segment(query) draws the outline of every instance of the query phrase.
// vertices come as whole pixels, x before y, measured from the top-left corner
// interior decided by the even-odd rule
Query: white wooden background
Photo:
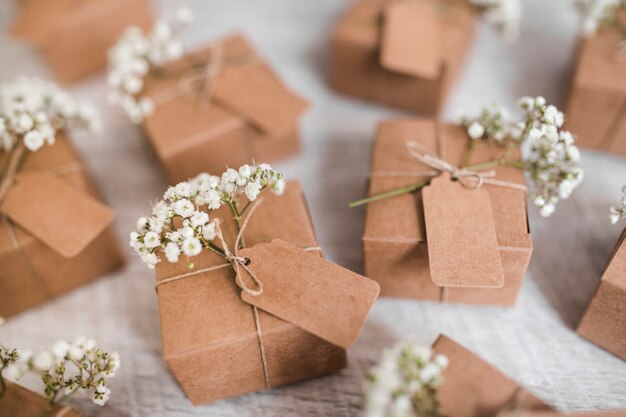
[[[85,335],[97,338],[105,348],[121,352],[124,368],[111,384],[114,393],[108,407],[99,408],[80,398],[71,403],[92,417],[277,416],[355,416],[360,414],[362,377],[384,347],[410,336],[427,345],[442,331],[472,349],[533,392],[561,410],[587,410],[626,407],[626,363],[578,337],[574,331],[622,227],[609,225],[606,219],[608,206],[619,199],[621,185],[626,182],[626,159],[590,152],[583,153],[587,178],[572,198],[558,207],[555,217],[544,221],[533,209],[530,217],[535,253],[516,308],[507,309],[384,299],[378,301],[358,342],[350,350],[350,367],[340,374],[202,407],[193,407],[185,398],[162,361],[153,275],[134,257],[125,270],[8,321],[0,330],[0,341],[28,349],[46,345],[57,339]],[[305,147],[302,154],[279,165],[289,178],[300,178],[308,196],[321,244],[329,257],[343,266],[362,271],[361,241],[363,210],[348,210],[346,203],[362,195],[369,162],[371,137],[377,121],[401,113],[335,96],[327,87],[328,38],[331,28],[347,3],[334,0],[190,0],[185,3],[196,10],[197,20],[189,35],[190,44],[199,45],[232,30],[244,29],[287,82],[311,100],[314,106],[304,121]],[[459,109],[478,111],[482,103],[493,101],[512,107],[518,95],[542,94],[556,104],[564,107],[576,39],[577,19],[570,0],[527,0],[522,40],[516,44],[504,44],[488,27],[481,27],[463,76],[449,103],[447,115],[451,120]],[[166,187],[151,152],[137,130],[106,104],[104,78],[100,75],[73,87],[73,93],[101,104],[105,128],[101,137],[80,136],[76,138],[108,201],[118,211],[117,226],[122,244],[137,217],[148,210],[148,202],[157,198]],[[20,74],[50,75],[30,49],[9,39],[5,33],[15,13],[13,2],[2,0],[0,7],[0,80],[6,81]],[[177,1],[163,1],[162,8],[173,8]]]

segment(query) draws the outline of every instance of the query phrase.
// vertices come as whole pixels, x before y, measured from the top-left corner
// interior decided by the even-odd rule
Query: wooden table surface
[[[547,402],[566,411],[618,408],[626,408],[626,363],[577,336],[574,330],[594,290],[622,226],[611,226],[607,220],[608,207],[620,199],[620,186],[626,182],[626,159],[587,151],[582,153],[586,179],[571,199],[560,204],[555,215],[546,221],[531,207],[530,220],[535,251],[516,308],[478,307],[385,299],[379,299],[357,343],[349,351],[349,368],[339,374],[201,407],[193,407],[179,389],[162,360],[153,274],[131,255],[126,269],[8,321],[0,330],[0,341],[31,350],[59,339],[85,335],[98,339],[103,347],[120,352],[124,364],[117,378],[110,383],[114,393],[107,407],[100,408],[81,398],[71,403],[91,417],[290,416],[355,416],[360,414],[362,377],[385,347],[409,336],[427,345],[443,332],[470,348]],[[336,96],[327,87],[328,41],[330,30],[347,3],[334,0],[211,0],[188,0],[184,2],[196,11],[196,24],[188,31],[188,45],[200,45],[234,30],[244,30],[290,86],[310,99],[313,105],[303,124],[305,146],[301,154],[278,165],[289,178],[300,178],[308,197],[321,245],[332,261],[362,272],[361,238],[364,210],[347,208],[346,203],[362,196],[369,163],[371,139],[377,120],[406,114]],[[577,38],[577,17],[570,0],[527,0],[522,40],[508,45],[486,26],[481,26],[464,73],[448,104],[446,118],[453,120],[459,109],[477,113],[483,103],[494,101],[512,108],[520,94],[543,95],[550,101],[564,108]],[[167,187],[151,152],[138,130],[107,104],[103,74],[71,87],[73,93],[100,105],[105,128],[101,136],[76,135],[76,140],[109,203],[116,209],[120,242],[126,247],[127,235],[136,220]],[[0,3],[0,81],[7,81],[20,74],[50,76],[36,54],[27,46],[10,39],[5,33],[16,13],[13,2],[5,0]],[[160,2],[161,9],[174,8],[175,0]]]

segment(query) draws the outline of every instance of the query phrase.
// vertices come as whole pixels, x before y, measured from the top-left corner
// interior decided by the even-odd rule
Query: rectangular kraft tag
[[[439,25],[439,18],[433,5],[408,2],[393,2],[384,9],[384,23],[382,32],[380,58],[381,65],[388,70],[412,76],[433,79],[439,78],[442,68],[442,62],[440,58],[438,41],[439,37],[438,29]]]
[[[304,250],[282,240],[276,239],[269,243],[263,243],[239,251],[239,255],[250,260],[249,267],[262,283],[263,293],[255,297],[242,290],[242,300],[296,325],[321,338],[340,347],[347,348],[356,340],[380,289],[376,282],[332,263],[315,254]],[[244,282],[251,282],[250,277],[242,276]],[[241,268],[239,273],[246,274]]]
[[[38,172],[19,175],[0,206],[0,210],[13,221],[31,233],[47,245],[65,257],[73,257],[77,255],[103,231],[114,220],[114,214],[112,210],[86,193],[75,188],[54,174],[45,172]]]
[[[492,209],[489,194],[484,188],[470,189],[463,187],[461,183],[452,180],[449,173],[445,172],[432,180],[430,185],[422,190],[428,253],[431,279],[436,285],[450,287],[503,287],[504,277],[498,246]]]

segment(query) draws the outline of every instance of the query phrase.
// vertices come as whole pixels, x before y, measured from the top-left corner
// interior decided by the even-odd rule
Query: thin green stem
[[[426,186],[430,183],[431,179],[427,179],[417,183],[395,189],[355,201],[349,204],[351,208],[366,204],[371,202],[380,200],[395,196],[413,192],[417,191]]]
[[[2,369],[0,369],[0,400],[2,399],[6,392],[7,388],[6,383],[3,376],[2,375]]]
[[[223,257],[226,257],[225,253],[223,250],[223,249],[216,245],[211,242],[209,242],[207,247],[212,251],[217,254]]]
[[[471,155],[473,151],[475,143],[475,140],[473,139],[468,136],[468,140],[467,149],[462,163],[462,167],[464,167],[468,165],[471,159]]]
[[[228,203],[232,213],[236,224],[238,233],[241,232],[241,215],[237,209],[237,202],[232,200]],[[242,235],[239,241],[239,249],[241,249],[245,247],[245,243],[244,238]]]

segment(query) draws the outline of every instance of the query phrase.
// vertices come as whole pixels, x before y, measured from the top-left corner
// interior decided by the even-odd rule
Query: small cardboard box
[[[625,229],[615,249],[596,291],[578,328],[578,333],[603,348],[626,361],[626,246],[623,241],[626,236]]]
[[[469,267],[458,270],[453,283],[437,283],[432,279],[429,261],[429,243],[426,238],[429,226],[424,217],[423,191],[404,194],[369,203],[366,209],[366,221],[363,239],[366,276],[381,284],[381,296],[476,304],[511,305],[515,302],[531,256],[532,246],[528,225],[525,193],[517,189],[485,184],[479,190],[486,190],[493,214],[491,219],[497,240],[494,244],[495,260],[491,263],[500,268],[502,278],[499,283],[485,283],[480,268]],[[440,127],[431,119],[398,119],[381,122],[374,143],[368,196],[374,195],[419,182],[430,177],[423,176],[424,172],[434,169],[413,158],[406,149],[406,141],[413,141],[452,164],[460,166],[467,149],[467,135],[461,127],[447,124]],[[481,163],[499,157],[503,149],[494,146],[476,144],[469,164]],[[497,167],[495,179],[517,184],[524,184],[523,174],[517,168]],[[473,259],[465,260],[452,250],[448,250],[450,260],[470,261],[474,266],[488,263],[487,258],[480,253]],[[468,207],[464,211],[471,214],[474,208]],[[458,236],[469,232],[460,229]],[[454,207],[444,207],[444,213]]]
[[[586,148],[603,150],[619,154],[626,155],[626,60],[619,56],[620,43],[624,41],[624,36],[615,31],[604,30],[592,37],[581,40],[574,77],[571,88],[569,101],[566,113],[568,117],[565,127],[577,136],[577,143]]]
[[[299,150],[298,122],[301,116],[308,107],[308,103],[290,91],[255,51],[242,35],[233,35],[206,49],[189,55],[167,67],[163,73],[148,77],[143,94],[151,98],[155,104],[155,113],[143,121],[143,126],[147,136],[152,144],[169,180],[174,183],[190,178],[201,172],[222,172],[225,166],[235,167],[255,161],[271,163],[295,153]],[[202,78],[207,66],[214,61],[217,48],[221,51],[220,68],[215,76],[209,79]],[[210,84],[210,93],[202,97],[202,82]]]
[[[336,26],[331,39],[331,87],[339,93],[431,115],[439,114],[451,88],[458,77],[475,32],[475,11],[464,1],[425,0],[418,2],[395,0],[360,0],[354,4]]]
[[[123,264],[124,258],[121,252],[112,225],[113,211],[98,201],[97,193],[78,155],[66,137],[57,133],[56,143],[28,155],[13,185],[0,205],[0,316],[9,317],[91,281]],[[0,164],[4,163],[5,154],[0,153]]]
[[[231,266],[160,285],[157,290],[160,314],[164,358],[189,399],[195,404],[207,403],[267,388],[266,376],[271,387],[277,386],[335,372],[346,366],[346,352],[344,348],[330,343],[291,323],[259,309],[258,316],[263,339],[258,335],[252,306],[242,300],[241,291],[235,282],[235,272]],[[288,183],[284,195],[263,197],[263,204],[258,206],[246,229],[245,240],[247,248],[280,238],[300,248],[314,248],[318,246],[306,203],[298,183]],[[157,266],[157,281],[190,272],[185,261],[174,264],[161,261]],[[201,269],[224,263],[224,259],[208,250],[194,258],[194,269]],[[235,241],[236,229],[230,222],[224,222],[222,228],[229,246]],[[228,219],[228,207],[223,207],[213,216]],[[306,311],[306,300],[302,300],[302,308]]]
[[[31,391],[19,385],[6,381],[7,385],[7,389],[4,396],[0,400],[0,417],[41,417],[47,408],[48,404],[46,398]],[[48,415],[51,417],[82,417],[84,416],[71,408],[63,405],[59,405]]]
[[[506,416],[551,417],[565,416],[582,417],[626,417],[626,410],[576,413],[572,414],[560,413],[521,387],[515,382],[467,349],[449,338],[441,335],[434,344],[433,348],[436,353],[445,355],[449,360],[449,365],[443,375],[444,381],[438,391],[439,398],[443,415],[451,417],[492,417],[497,415]]]
[[[125,29],[130,26],[138,26],[145,30],[151,26],[153,19],[150,0],[88,0],[84,1],[68,0],[30,0],[24,1],[12,30],[14,35],[35,45],[55,74],[57,79],[62,82],[72,82],[93,74],[105,68],[107,60],[107,53]]]

